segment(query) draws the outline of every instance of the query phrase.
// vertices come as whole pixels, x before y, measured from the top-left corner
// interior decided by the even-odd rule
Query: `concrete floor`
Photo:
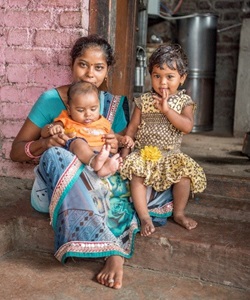
[[[178,276],[172,276],[165,273],[125,266],[123,288],[119,290],[114,290],[103,286],[99,284],[93,279],[95,275],[101,267],[99,262],[81,260],[75,261],[70,261],[64,266],[58,263],[51,254],[31,251],[20,252],[16,251],[8,254],[0,262],[0,275],[1,299],[6,300],[77,300],[85,299],[100,300],[132,300],[136,299],[145,300],[149,299],[166,300],[232,300],[245,300],[249,299],[250,293],[242,290],[198,280],[194,280]]]
[[[103,265],[103,260],[88,260],[70,259],[65,265],[61,265],[53,256],[53,232],[49,224],[48,216],[33,211],[29,203],[29,198],[32,181],[0,177],[1,196],[0,206],[0,299],[7,300],[36,300],[115,299],[134,299],[145,300],[149,299],[180,300],[250,300],[250,228],[249,224],[250,204],[250,160],[245,156],[241,156],[242,139],[215,137],[209,135],[191,134],[184,137],[183,152],[187,153],[202,165],[208,175],[211,184],[204,199],[194,200],[188,207],[188,211],[194,214],[200,225],[195,230],[190,232],[180,227],[170,220],[165,227],[157,228],[156,233],[149,238],[143,238],[137,235],[134,258],[125,262],[123,289],[115,290],[102,286],[96,282],[95,276]],[[227,192],[224,196],[212,195],[212,191],[221,189]],[[240,195],[242,199],[236,199],[234,195],[235,191]],[[216,215],[216,211],[219,216],[211,220],[211,215]],[[205,205],[200,205],[203,200]]]

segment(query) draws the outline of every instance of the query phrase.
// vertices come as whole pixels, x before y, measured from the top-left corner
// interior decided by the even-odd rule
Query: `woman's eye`
[[[101,66],[96,66],[95,70],[96,69],[98,71],[104,70],[103,69],[103,67]]]
[[[86,67],[86,63],[80,63],[81,68],[82,67]]]

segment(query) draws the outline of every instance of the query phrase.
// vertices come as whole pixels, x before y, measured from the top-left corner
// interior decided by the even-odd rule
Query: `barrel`
[[[209,131],[213,130],[214,93],[215,87],[216,52],[217,22],[219,16],[209,13],[203,14],[196,14],[185,16],[181,16],[176,19],[177,38],[177,42],[182,46],[188,57],[188,76],[183,87],[186,89],[188,95],[190,95],[193,100],[197,105],[197,109],[194,116],[194,126],[192,132],[196,132]]]

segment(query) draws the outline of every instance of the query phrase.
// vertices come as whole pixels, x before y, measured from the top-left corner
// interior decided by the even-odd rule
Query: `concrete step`
[[[250,298],[250,292],[245,290],[235,288],[228,286],[215,284],[201,280],[196,280],[180,276],[174,276],[164,272],[159,272],[147,269],[125,265],[124,270],[124,275],[123,288],[119,290],[110,289],[97,283],[95,277],[98,272],[102,267],[103,261],[91,260],[69,260],[65,266],[56,261],[51,253],[35,251],[13,251],[0,258],[0,294],[2,300],[82,300],[88,299],[97,300],[101,299],[106,300],[129,300],[133,299],[146,300],[156,299],[159,300],[200,300],[231,300],[229,299],[246,300]]]
[[[198,212],[195,219],[200,223],[195,230],[189,231],[175,224],[170,218],[166,226],[158,227],[155,233],[146,239],[137,234],[134,257],[126,261],[126,265],[134,270],[138,269],[147,272],[157,272],[163,276],[173,276],[189,278],[199,282],[203,281],[208,282],[212,285],[217,284],[223,285],[228,288],[250,291],[250,220],[240,220],[240,212],[236,221],[232,218],[209,218],[216,211],[216,207],[211,208],[207,202],[203,209],[207,211],[207,216]],[[49,215],[41,214],[33,210],[30,205],[30,194],[31,182],[16,179],[0,178],[0,182],[2,187],[0,204],[0,255],[5,259],[7,253],[14,253],[18,250],[26,252],[31,251],[35,253],[46,252],[53,257],[53,231],[49,223]],[[228,204],[228,210],[232,209],[231,215],[235,214],[235,200],[245,204],[242,210],[247,209],[249,214],[249,204],[244,197],[248,194],[248,190],[240,199],[230,198],[231,208]],[[223,196],[215,196],[208,193],[210,202],[213,197],[214,206],[218,202],[223,210],[223,199],[227,199]],[[225,178],[223,185],[228,184],[224,191],[228,190],[235,183]],[[214,180],[216,185],[219,180]],[[235,196],[234,192],[229,194]]]
[[[211,175],[207,175],[207,187],[203,194],[206,195],[222,196],[224,197],[242,199],[246,200],[250,203],[250,179],[249,177],[245,177],[217,175],[213,175],[209,174]]]
[[[207,175],[207,188],[203,193],[197,194],[193,197],[189,199],[189,202],[187,208],[187,214],[191,215],[196,218],[196,216],[200,216],[215,219],[228,220],[244,222],[250,222],[250,178],[236,177],[216,175]]]
[[[197,216],[200,216],[215,219],[226,220],[230,220],[236,222],[250,222],[250,203],[248,199],[241,199],[210,195],[204,194],[205,195],[199,195],[194,198],[190,199],[186,211],[186,213],[196,219]]]
[[[188,231],[176,224],[170,219],[166,226],[158,227],[155,233],[151,236],[147,238],[143,238],[138,234],[136,239],[135,248],[135,252],[133,258],[127,261],[127,264],[135,268],[149,269],[175,275],[208,281],[243,289],[248,289],[250,285],[250,223],[238,222],[227,220],[213,220],[206,218],[198,217],[199,226],[194,230]],[[6,220],[2,219],[3,209],[0,214],[1,224],[0,238],[1,242],[0,254],[3,255],[11,251],[19,249],[24,250],[44,251],[53,253],[53,231],[49,223],[48,215],[39,213],[31,209],[28,201],[22,200],[22,202],[16,202],[11,214],[14,218]]]

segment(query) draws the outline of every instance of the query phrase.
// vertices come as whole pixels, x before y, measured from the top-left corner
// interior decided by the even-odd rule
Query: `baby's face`
[[[85,94],[77,94],[72,97],[70,104],[68,107],[68,112],[71,118],[75,121],[84,124],[88,124],[98,120],[100,116],[100,105],[98,97],[96,93],[94,92],[89,92]]]

